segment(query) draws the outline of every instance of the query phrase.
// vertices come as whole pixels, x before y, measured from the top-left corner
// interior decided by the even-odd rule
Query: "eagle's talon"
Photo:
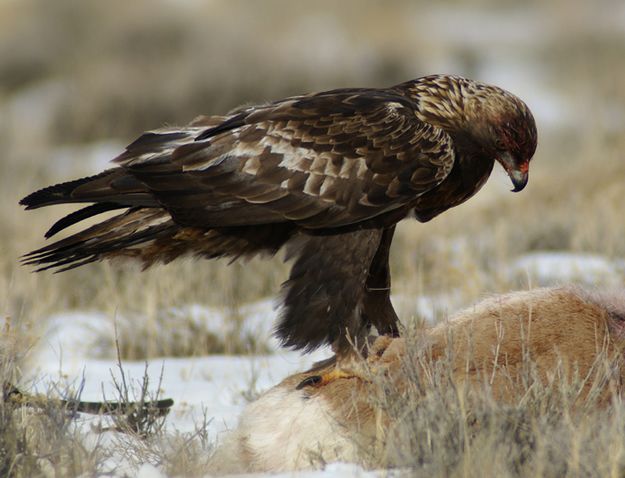
[[[300,382],[296,387],[297,390],[300,390],[306,387],[310,386],[315,387],[320,386],[323,380],[322,376],[318,375],[314,375],[308,377]]]
[[[335,368],[330,371],[319,375],[311,375],[298,384],[296,388],[298,390],[308,387],[320,388],[327,385],[336,380],[345,379],[359,379],[365,381],[369,379],[354,370],[348,369]]]

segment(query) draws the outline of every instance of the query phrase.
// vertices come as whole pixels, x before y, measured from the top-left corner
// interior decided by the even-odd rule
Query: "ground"
[[[62,274],[34,273],[19,264],[19,256],[43,244],[43,231],[71,207],[48,208],[26,213],[17,204],[20,198],[46,185],[98,172],[142,131],[188,121],[198,114],[221,114],[244,103],[257,103],[290,95],[345,86],[386,86],[425,74],[455,73],[499,85],[523,98],[537,117],[539,141],[526,190],[512,195],[506,174],[497,166],[488,184],[476,197],[425,225],[410,220],[400,223],[392,249],[393,300],[405,325],[440,320],[488,295],[552,284],[579,283],[595,288],[617,288],[625,285],[625,223],[621,204],[625,179],[625,96],[621,81],[625,74],[625,6],[620,0],[499,2],[494,0],[425,2],[352,0],[299,3],[269,0],[258,7],[235,1],[151,1],[0,0],[0,311],[5,321],[3,353],[5,372],[28,391],[41,391],[52,397],[81,390],[82,399],[118,398],[114,380],[121,381],[117,355],[138,396],[147,361],[148,392],[176,400],[162,432],[145,441],[113,432],[97,433],[101,419],[67,419],[51,407],[40,424],[47,443],[31,442],[28,412],[10,413],[0,406],[0,471],[17,476],[69,476],[114,473],[132,476],[203,475],[206,457],[224,430],[233,427],[244,404],[288,374],[330,354],[327,350],[306,356],[279,350],[270,333],[276,314],[272,306],[289,269],[280,257],[233,264],[185,260],[141,272],[139,267],[122,264],[95,264]],[[531,440],[518,442],[493,430],[468,447],[455,441],[468,416],[464,407],[441,399],[436,389],[416,420],[424,429],[408,431],[396,447],[408,467],[425,476],[470,475],[486,469],[498,474],[590,475],[623,471],[623,404],[616,403],[608,416],[591,413],[578,417],[547,392],[517,405],[512,414],[530,418]],[[484,400],[477,408],[498,423],[509,424],[510,411]],[[332,464],[325,474],[358,476],[360,467]],[[512,469],[507,458],[522,456]]]
[[[307,368],[315,362],[330,356],[330,350],[323,349],[307,355],[281,349],[271,333],[275,311],[270,302],[265,300],[242,307],[245,313],[239,333],[244,337],[247,331],[253,331],[267,354],[219,355],[196,357],[158,357],[143,361],[117,360],[114,344],[116,318],[110,318],[102,313],[75,311],[55,314],[45,322],[49,325],[27,359],[30,366],[21,381],[31,391],[49,392],[53,383],[57,393],[79,392],[82,401],[117,400],[122,377],[130,386],[130,400],[140,399],[142,385],[147,378],[148,396],[172,398],[175,404],[158,435],[158,440],[165,442],[173,436],[192,436],[201,429],[209,455],[211,447],[218,445],[226,432],[236,426],[238,417],[246,404],[290,374]],[[564,253],[542,253],[523,256],[510,266],[509,274],[522,274],[532,283],[540,286],[574,282],[589,285],[601,280],[613,285],[622,279],[623,261],[609,261],[602,256]],[[71,421],[79,432],[86,447],[95,446],[108,448],[107,457],[100,472],[121,476],[160,476],[165,473],[163,464],[147,455],[128,454],[128,447],[142,448],[140,439],[121,432],[101,430],[114,424],[111,419],[80,414]],[[454,304],[453,295],[432,299],[395,296],[393,300],[403,311],[412,310],[411,317],[419,317],[429,323],[436,321],[440,304]],[[194,305],[187,312],[193,321],[221,334],[224,341],[230,334],[231,320],[227,312]],[[311,472],[309,476],[375,476],[356,465],[328,465],[324,471]],[[109,343],[110,350],[101,345]]]

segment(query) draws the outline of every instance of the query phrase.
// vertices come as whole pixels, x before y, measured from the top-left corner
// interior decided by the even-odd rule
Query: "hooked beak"
[[[519,165],[516,162],[513,156],[509,152],[504,152],[497,158],[508,174],[513,184],[514,188],[511,192],[518,192],[524,189],[528,181],[528,175],[529,163],[525,161]]]

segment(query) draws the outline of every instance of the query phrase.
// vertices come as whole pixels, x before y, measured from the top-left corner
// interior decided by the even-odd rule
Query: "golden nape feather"
[[[432,75],[387,88],[349,88],[297,96],[257,106],[243,108],[226,115],[200,117],[186,127],[161,129],[143,134],[115,159],[111,168],[99,174],[42,189],[20,201],[29,209],[61,203],[83,203],[87,206],[55,223],[46,236],[51,236],[69,226],[107,211],[120,210],[120,214],[25,256],[25,262],[40,268],[63,270],[110,257],[133,257],[147,265],[189,253],[209,258],[273,254],[285,245],[294,264],[283,294],[283,306],[276,333],[288,347],[309,350],[331,343],[341,360],[362,344],[371,326],[388,335],[397,334],[397,317],[390,302],[390,275],[388,259],[395,223],[412,214],[422,223],[472,197],[486,181],[496,160],[505,168],[518,192],[527,184],[529,164],[536,147],[536,127],[530,111],[520,99],[499,88],[456,76]]]

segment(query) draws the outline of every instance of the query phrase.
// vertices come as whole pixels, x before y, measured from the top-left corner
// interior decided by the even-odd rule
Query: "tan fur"
[[[581,377],[588,374],[599,352],[611,356],[623,349],[624,344],[623,337],[610,333],[619,326],[614,321],[606,303],[596,302],[590,294],[578,290],[562,288],[519,292],[493,297],[457,314],[448,321],[427,331],[425,339],[430,348],[429,358],[433,361],[449,357],[455,381],[462,382],[468,379],[475,383],[488,377],[495,397],[507,400],[513,399],[525,359],[529,357],[541,378],[548,378],[549,372],[560,366],[569,373],[576,371]],[[406,340],[399,339],[392,342],[382,356],[382,361],[391,368],[406,355]]]
[[[446,322],[426,330],[416,339],[380,337],[373,345],[365,365],[360,372],[365,378],[367,370],[388,375],[401,388],[406,381],[403,363],[410,361],[426,377],[438,360],[445,360],[456,384],[467,383],[474,385],[490,383],[494,398],[506,401],[518,399],[525,365],[532,362],[539,378],[547,381],[555,370],[584,377],[591,375],[593,365],[600,356],[611,358],[618,367],[615,380],[607,383],[600,392],[603,403],[621,389],[625,372],[621,359],[625,342],[625,298],[622,292],[595,294],[571,288],[558,288],[516,292],[490,298],[453,316]],[[337,380],[323,387],[296,390],[296,386],[306,377],[321,373],[324,369],[291,375],[256,401],[243,413],[239,426],[218,451],[213,464],[221,472],[281,471],[319,466],[324,461],[356,461],[363,444],[371,444],[389,424],[383,412],[372,405],[371,395],[380,391],[372,381],[356,378]],[[413,354],[415,346],[424,349],[425,353]],[[583,389],[582,397],[591,387],[591,379]],[[224,456],[229,456],[230,466],[225,466]],[[283,435],[288,426],[288,439]]]

